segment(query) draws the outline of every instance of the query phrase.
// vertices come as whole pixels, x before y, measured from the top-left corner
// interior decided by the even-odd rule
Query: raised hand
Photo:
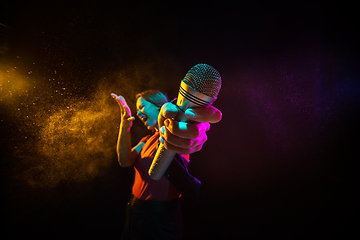
[[[120,96],[115,95],[117,94],[111,93],[111,96],[116,100],[119,105],[121,113],[121,121],[122,127],[130,129],[132,125],[132,121],[136,119],[132,116],[131,110],[126,102],[125,98],[120,95]]]

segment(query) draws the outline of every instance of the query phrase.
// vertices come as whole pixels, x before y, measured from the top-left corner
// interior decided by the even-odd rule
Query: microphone
[[[218,71],[210,65],[204,64],[197,64],[190,69],[181,82],[177,100],[177,106],[180,111],[174,120],[181,121],[186,121],[185,110],[190,107],[206,107],[212,105],[215,100],[216,100],[221,87],[221,77]],[[166,149],[164,145],[160,143],[155,156],[149,169],[148,173],[151,178],[155,180],[159,180],[165,172],[173,159],[176,153]]]

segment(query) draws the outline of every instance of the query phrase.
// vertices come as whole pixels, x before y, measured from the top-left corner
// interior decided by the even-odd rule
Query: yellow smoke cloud
[[[112,92],[123,95],[130,106],[134,108],[134,97],[136,93],[142,90],[139,86],[150,88],[143,84],[143,79],[149,79],[134,69],[128,69],[105,74],[103,78],[99,79],[97,87],[89,81],[89,85],[63,86],[59,83],[70,83],[71,79],[62,78],[62,82],[58,81],[48,81],[49,77],[42,77],[33,73],[18,74],[16,69],[11,72],[9,68],[1,70],[1,95],[2,103],[6,102],[8,118],[5,122],[14,127],[17,132],[13,132],[11,146],[14,152],[13,168],[11,175],[20,182],[35,187],[53,187],[62,182],[84,182],[107,172],[107,168],[116,162],[116,143],[120,118],[120,113],[118,105],[111,96]],[[143,125],[139,126],[135,124],[132,131],[135,135],[134,142],[141,131],[146,130]],[[87,96],[79,95],[78,87],[82,87]]]
[[[85,181],[99,174],[102,168],[114,161],[117,127],[112,120],[112,116],[116,106],[109,104],[105,97],[105,93],[100,93],[94,101],[75,102],[73,106],[58,110],[45,121],[39,133],[39,140],[36,145],[36,150],[43,160],[36,162],[34,167],[26,173],[29,184],[34,186],[38,185],[49,186],[53,186],[62,181]],[[34,177],[39,175],[43,176],[35,181]],[[106,98],[111,98],[108,93]]]
[[[14,100],[15,97],[20,96],[21,96],[27,93],[29,89],[29,85],[27,80],[26,82],[26,77],[21,76],[16,70],[15,66],[14,68],[8,65],[2,64],[0,66],[0,103],[8,103]]]

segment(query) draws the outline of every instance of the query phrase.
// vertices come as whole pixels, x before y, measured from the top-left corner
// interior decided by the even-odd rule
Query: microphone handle
[[[176,153],[168,150],[165,147],[162,143],[160,143],[154,159],[157,159],[157,161],[153,161],[149,170],[149,175],[152,179],[156,180],[160,180],[169,166]]]
[[[150,177],[155,180],[160,180],[169,166],[173,159],[176,153],[166,149],[164,145],[160,142],[156,153],[153,161],[148,172]],[[182,120],[177,117],[176,116],[175,120],[180,121]],[[182,111],[178,112],[183,114],[180,115],[184,115]]]
[[[175,120],[180,122],[182,121],[186,121],[185,110],[190,107],[201,107],[211,105],[215,100],[215,99],[192,89],[188,85],[182,81],[181,83],[180,90],[178,95],[177,104],[178,109],[179,107],[179,112],[175,119]],[[176,153],[166,149],[164,145],[160,141],[157,151],[150,167],[148,173],[151,178],[155,180],[160,180],[164,174],[174,157]]]

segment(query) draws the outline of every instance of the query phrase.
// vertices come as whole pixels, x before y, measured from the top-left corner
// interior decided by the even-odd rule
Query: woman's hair
[[[141,97],[145,99],[147,101],[152,103],[158,107],[161,108],[163,104],[164,104],[169,101],[166,94],[161,92],[162,91],[154,90],[148,90],[137,94],[136,96],[136,100],[137,99]]]

